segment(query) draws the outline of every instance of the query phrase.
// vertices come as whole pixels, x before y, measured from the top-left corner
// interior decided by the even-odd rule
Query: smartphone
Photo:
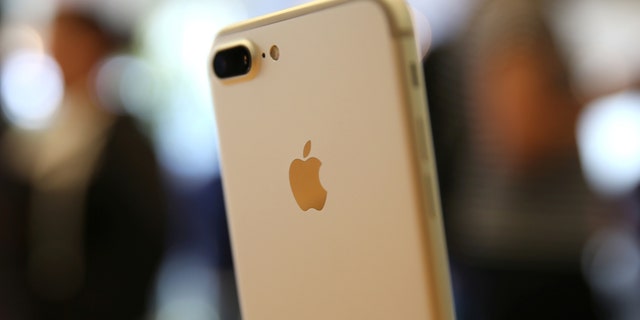
[[[336,0],[316,2],[228,27],[219,33],[211,50],[210,74],[218,132],[222,175],[241,310],[244,319],[306,319],[453,319],[454,315],[431,135],[422,76],[409,10],[404,2],[393,0]]]

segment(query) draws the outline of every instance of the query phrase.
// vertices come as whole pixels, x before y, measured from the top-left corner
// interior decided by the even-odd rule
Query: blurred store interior
[[[225,25],[306,2],[299,0],[0,0],[0,319],[240,319],[217,159],[216,130],[208,81],[208,55],[215,33]],[[636,319],[640,313],[640,40],[640,1],[628,0],[409,0],[422,52],[438,166],[457,311],[459,319]]]

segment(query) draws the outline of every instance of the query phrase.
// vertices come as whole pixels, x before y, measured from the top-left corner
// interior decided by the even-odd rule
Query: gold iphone
[[[423,82],[409,11],[405,3],[397,0],[335,0],[317,2],[231,26],[220,32],[212,47],[210,73],[218,131],[223,183],[242,315],[245,320],[449,319],[454,317],[433,150]]]

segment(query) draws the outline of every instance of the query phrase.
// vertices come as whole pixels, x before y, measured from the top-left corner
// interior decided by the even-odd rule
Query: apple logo
[[[327,192],[323,187],[320,181],[319,176],[320,167],[322,163],[318,158],[313,157],[306,160],[298,159],[293,160],[290,166],[289,173],[290,186],[295,199],[300,208],[305,212],[311,208],[319,211],[323,209],[327,196]],[[311,142],[309,139],[304,146],[303,155],[305,159],[309,156],[311,149]]]

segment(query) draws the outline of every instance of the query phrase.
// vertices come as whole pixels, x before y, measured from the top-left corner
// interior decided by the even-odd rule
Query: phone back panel
[[[414,74],[419,61],[413,43],[410,30],[399,26],[406,21],[396,21],[382,1],[338,1],[304,8],[227,29],[218,36],[213,50],[240,41],[249,41],[255,50],[253,76],[233,81],[222,81],[211,75],[219,134],[223,181],[242,313],[245,320],[268,319],[446,319],[452,317],[448,277],[437,194],[430,146],[422,152],[417,151],[416,144],[430,142],[429,134],[423,140],[415,138],[416,120],[424,130],[424,118],[416,118],[424,104],[415,104],[411,94],[423,96],[421,78]],[[290,167],[294,159],[318,158],[321,163],[319,176],[327,195],[324,209],[303,211],[295,201],[290,182]],[[272,45],[278,45],[280,55],[277,61],[271,59],[269,51]],[[304,149],[306,141],[311,141],[307,158]]]

